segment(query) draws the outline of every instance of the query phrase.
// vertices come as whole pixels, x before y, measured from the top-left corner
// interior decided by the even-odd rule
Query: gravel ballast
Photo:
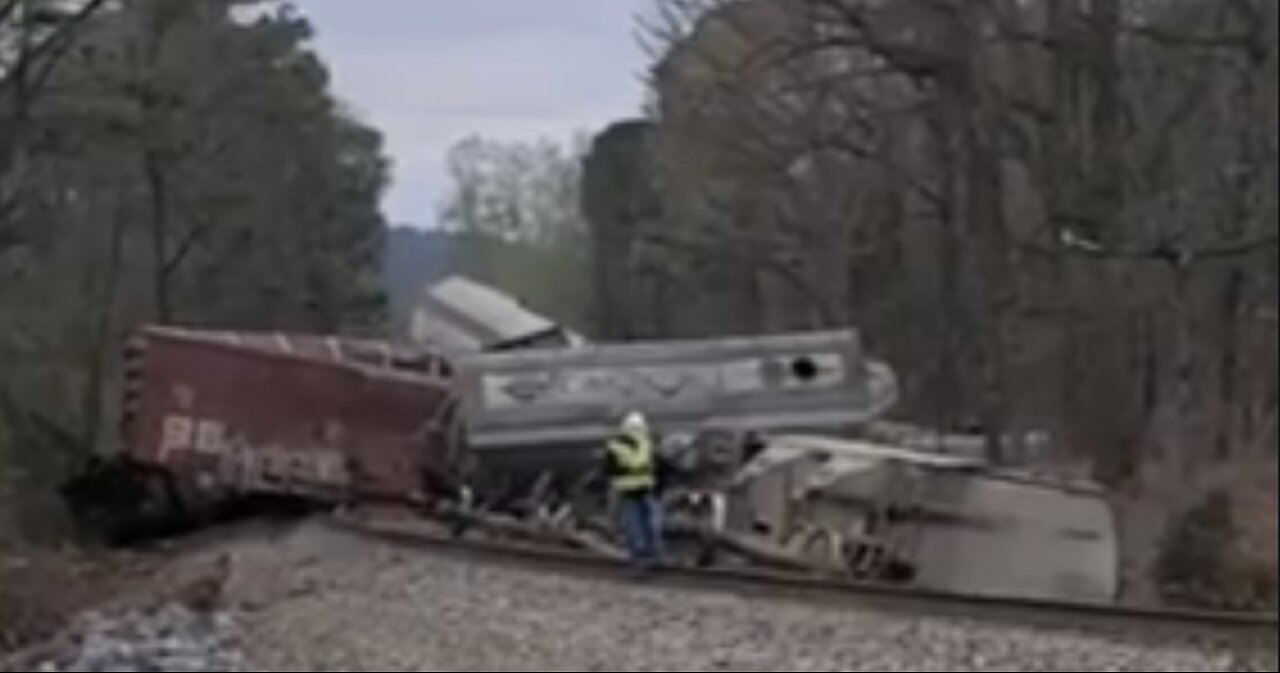
[[[110,614],[87,611],[51,641],[1,666],[0,670],[113,672],[134,671],[227,672],[244,670],[233,617],[224,612],[196,612],[176,603],[151,610],[132,610]]]
[[[241,616],[247,660],[258,670],[297,671],[780,671],[1276,671],[1275,646],[1244,650],[1146,634],[1133,640],[1078,631],[1044,630],[976,620],[818,606],[540,572],[500,565],[486,565],[383,545],[315,527],[305,527],[282,539],[244,543],[236,550],[236,574],[230,591],[247,609]]]

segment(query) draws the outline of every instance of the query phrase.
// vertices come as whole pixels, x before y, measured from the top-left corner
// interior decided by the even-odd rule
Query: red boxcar
[[[366,500],[421,501],[457,482],[461,456],[461,421],[448,362],[434,354],[400,352],[383,343],[297,335],[227,333],[148,327],[131,343],[127,359],[127,388],[123,432],[125,453],[131,463],[157,470],[171,479],[184,501],[207,502],[245,495],[283,495],[335,501]]]

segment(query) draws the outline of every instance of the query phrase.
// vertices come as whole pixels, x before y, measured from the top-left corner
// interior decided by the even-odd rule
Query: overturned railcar
[[[287,498],[332,504],[352,499],[414,501],[447,491],[456,484],[462,433],[450,363],[433,354],[400,350],[383,343],[301,335],[232,333],[151,327],[139,331],[126,352],[126,387],[122,425],[122,447],[118,457],[98,464],[63,490],[78,518],[115,539],[184,523],[247,497]]]
[[[580,335],[544,316],[534,313],[512,296],[498,289],[461,276],[453,276],[427,288],[418,299],[412,313],[409,335],[412,341],[447,353],[458,353],[512,350],[530,348],[562,348],[575,346],[585,342]]]
[[[633,409],[645,412],[662,433],[695,433],[710,429],[770,432],[843,432],[882,415],[898,400],[897,380],[888,365],[867,358],[855,330],[835,330],[822,332],[703,340],[587,345],[574,348],[465,355],[457,357],[459,385],[467,428],[470,457],[485,486],[496,479],[518,484],[546,471],[563,476],[590,472],[596,450],[613,430],[621,414]]]
[[[771,437],[768,447],[738,472],[727,490],[728,515],[721,525],[732,535],[745,536],[781,555],[790,554],[810,565],[865,578],[898,581],[933,590],[966,594],[1096,603],[1112,603],[1119,591],[1119,547],[1117,521],[1104,493],[1092,485],[1057,483],[992,469],[981,461],[904,449],[867,442],[808,436]]]

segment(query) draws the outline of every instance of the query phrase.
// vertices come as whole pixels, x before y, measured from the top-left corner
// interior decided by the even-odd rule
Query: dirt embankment
[[[262,519],[216,526],[174,540],[158,542],[136,551],[112,551],[75,549],[20,552],[0,548],[0,657],[48,639],[86,610],[118,611],[134,609],[149,610],[174,603],[198,611],[208,611],[211,603],[221,603],[223,588],[232,581],[232,559],[225,551],[233,541],[244,539],[263,541],[266,545],[293,527],[294,520],[286,516],[282,520]],[[264,594],[271,584],[279,584],[279,578],[272,577],[265,586],[253,586],[251,592]]]

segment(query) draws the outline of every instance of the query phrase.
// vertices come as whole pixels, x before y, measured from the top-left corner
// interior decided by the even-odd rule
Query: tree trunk
[[[1239,438],[1239,369],[1240,323],[1243,301],[1244,277],[1242,269],[1233,264],[1229,271],[1223,293],[1220,317],[1222,329],[1219,357],[1219,412],[1216,416],[1216,433],[1215,444],[1218,460],[1229,459]]]
[[[1000,186],[999,169],[983,131],[973,127],[983,122],[974,119],[967,142],[969,154],[968,189],[969,222],[979,236],[978,242],[984,315],[981,322],[982,342],[982,376],[981,415],[987,439],[988,458],[996,465],[1007,461],[1006,432],[1009,427],[1008,365],[1008,349],[1011,342],[1006,336],[1010,313],[1017,301],[1008,259],[1009,249],[1000,200]]]
[[[1173,315],[1175,327],[1175,347],[1174,351],[1176,430],[1173,434],[1175,444],[1172,448],[1174,462],[1185,470],[1193,470],[1198,460],[1195,409],[1195,351],[1196,325],[1190,294],[1192,270],[1188,265],[1175,264],[1173,268]]]
[[[1093,23],[1097,32],[1098,50],[1094,57],[1093,77],[1095,93],[1093,115],[1094,139],[1090,174],[1096,176],[1092,191],[1094,219],[1107,226],[1109,230],[1093,233],[1102,240],[1119,235],[1118,227],[1125,200],[1125,168],[1122,152],[1125,146],[1120,88],[1120,67],[1118,45],[1122,18],[1120,0],[1093,0],[1091,7]]]
[[[1045,152],[1042,182],[1047,210],[1050,215],[1067,211],[1069,185],[1075,177],[1074,169],[1078,164],[1067,145],[1066,138],[1080,104],[1076,82],[1075,66],[1062,48],[1051,54],[1053,81],[1051,104],[1058,114],[1045,136]],[[1064,337],[1058,366],[1061,411],[1069,437],[1081,417],[1081,352],[1076,303],[1076,289],[1071,273],[1069,254],[1064,251],[1052,259],[1052,277],[1059,294],[1056,300],[1059,327]],[[1049,0],[1047,34],[1059,44],[1065,44],[1072,12],[1065,0]],[[1050,230],[1050,236],[1059,236],[1059,231]]]
[[[944,193],[940,205],[939,219],[940,233],[938,248],[938,293],[939,297],[938,326],[938,358],[935,407],[936,420],[939,430],[953,430],[960,426],[959,410],[962,388],[960,378],[959,357],[960,335],[964,330],[961,302],[961,268],[962,240],[956,215],[959,175],[957,167],[955,141],[949,124],[940,119],[934,124],[933,132],[939,152],[940,175]]]
[[[152,277],[153,285],[154,315],[159,323],[169,323],[172,318],[169,282],[168,236],[170,224],[169,217],[168,185],[161,159],[155,151],[148,150],[144,153],[143,166],[147,184],[150,215],[152,252],[154,268]]]
[[[95,298],[91,310],[96,311],[92,336],[86,349],[87,365],[87,375],[83,413],[84,425],[81,444],[86,451],[96,450],[102,425],[104,388],[107,384],[105,373],[108,360],[115,357],[111,328],[116,308],[127,218],[122,201],[114,215],[110,235],[107,265],[102,278],[102,295]]]
[[[1009,368],[1008,351],[1013,341],[1008,333],[1012,326],[1010,318],[1018,302],[1012,263],[1011,241],[1005,220],[1001,159],[997,139],[1001,123],[1000,111],[991,99],[990,80],[982,37],[985,18],[975,3],[965,3],[958,24],[957,46],[961,49],[963,70],[950,85],[955,121],[963,145],[966,229],[974,239],[976,245],[982,313],[980,320],[981,381],[980,410],[987,443],[988,458],[996,465],[1007,461],[1006,435],[1010,425]]]

